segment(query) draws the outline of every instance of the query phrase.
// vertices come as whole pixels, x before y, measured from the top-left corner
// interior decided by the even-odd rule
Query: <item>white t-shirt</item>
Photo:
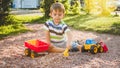
[[[50,33],[50,38],[51,42],[54,42],[52,43],[56,42],[55,43],[59,42],[57,43],[62,42],[67,40],[65,34],[66,36],[66,32],[70,31],[70,30],[66,24],[62,21],[61,20],[60,24],[56,25],[54,24],[53,20],[49,20],[45,23],[44,28],[44,29],[49,31]]]

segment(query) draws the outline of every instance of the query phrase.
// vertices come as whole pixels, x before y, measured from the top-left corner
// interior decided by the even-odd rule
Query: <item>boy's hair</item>
[[[64,14],[65,10],[65,9],[63,4],[58,2],[55,3],[54,2],[50,8],[50,12],[52,12],[53,10],[57,11],[55,10],[63,11]]]

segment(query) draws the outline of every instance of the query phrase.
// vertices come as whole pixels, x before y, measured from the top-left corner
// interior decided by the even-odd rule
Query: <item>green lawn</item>
[[[76,29],[81,30],[93,31],[101,33],[107,33],[120,35],[120,16],[118,17],[108,16],[110,17],[97,17],[89,15],[67,15],[64,20],[65,20],[66,23],[70,26]]]
[[[0,26],[0,39],[2,39],[7,36],[12,35],[16,35],[20,33],[26,32],[27,31],[31,31],[22,24],[29,23],[33,24],[36,23],[42,23],[46,21],[46,20],[48,20],[43,17],[39,15],[13,15],[15,16],[11,16],[10,19],[10,21],[12,17],[13,18],[12,23],[13,24],[8,25]]]
[[[43,17],[39,15],[15,15],[14,18],[15,18],[14,21],[15,19],[17,23],[40,23],[44,21],[44,19],[40,19]]]
[[[14,24],[12,25],[0,26],[0,39],[2,39],[7,36],[12,35],[17,35],[17,34],[25,32],[29,30],[30,29],[28,29],[24,26],[21,24]]]
[[[75,28],[73,29],[82,30],[93,31],[101,33],[108,33],[118,35],[120,35],[120,16],[118,17],[108,16],[110,17],[97,17],[89,15],[72,15],[68,14],[70,15],[66,15],[64,19],[64,20],[69,26]],[[24,26],[23,25],[23,24],[28,23],[43,23],[48,19],[46,19],[43,17],[39,15],[17,15],[12,17],[14,18],[13,20],[14,24],[8,25],[0,26],[0,39],[2,39],[2,38],[10,35],[14,35],[20,33],[28,31],[30,29],[28,29]]]

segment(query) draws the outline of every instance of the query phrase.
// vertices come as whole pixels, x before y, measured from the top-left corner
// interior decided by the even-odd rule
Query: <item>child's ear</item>
[[[66,14],[63,14],[63,18],[65,15]]]
[[[66,14],[62,15],[65,16],[65,15]]]
[[[51,13],[49,13],[49,16],[51,16]]]

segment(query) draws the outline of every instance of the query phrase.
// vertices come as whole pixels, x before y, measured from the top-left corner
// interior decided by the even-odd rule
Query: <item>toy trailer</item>
[[[107,52],[108,51],[108,47],[107,46],[104,42],[100,41],[102,42],[97,43],[102,46],[103,50],[103,52]]]
[[[26,56],[31,56],[29,57],[34,58],[39,55],[38,53],[44,52],[48,50],[49,45],[46,43],[40,40],[35,39],[33,40],[29,40],[24,42],[24,45],[26,48],[24,52]]]

